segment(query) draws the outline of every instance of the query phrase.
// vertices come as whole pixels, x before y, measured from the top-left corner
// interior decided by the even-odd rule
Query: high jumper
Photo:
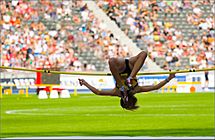
[[[137,93],[146,92],[156,90],[162,87],[175,77],[175,73],[170,73],[167,79],[166,79],[155,85],[147,86],[139,86],[137,80],[136,75],[143,65],[147,56],[147,54],[145,51],[141,51],[139,54],[128,59],[122,58],[110,58],[109,61],[109,67],[112,74],[116,82],[116,85],[114,89],[108,90],[99,90],[93,86],[83,79],[79,79],[80,86],[84,85],[94,93],[97,95],[110,96],[117,96],[121,98],[120,103],[121,107],[126,109],[129,110],[133,110],[138,108],[139,107],[135,104],[137,103],[137,99],[134,95]]]

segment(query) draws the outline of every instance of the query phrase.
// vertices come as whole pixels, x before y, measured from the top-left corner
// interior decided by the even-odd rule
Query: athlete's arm
[[[84,85],[85,86],[90,90],[97,95],[112,96],[119,96],[117,93],[116,89],[106,90],[99,90],[93,86],[91,85],[83,79],[78,79],[81,86]]]
[[[155,85],[149,86],[138,86],[136,89],[136,93],[142,92],[146,92],[160,89],[162,87],[166,84],[172,79],[175,77],[175,74],[170,74],[168,78]]]

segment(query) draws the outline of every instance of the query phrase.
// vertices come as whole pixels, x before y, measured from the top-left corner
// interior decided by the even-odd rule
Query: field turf
[[[93,94],[84,94],[76,96],[72,96],[68,99],[49,99],[39,100],[36,95],[31,95],[27,98],[22,95],[3,95],[1,102],[1,115],[0,122],[1,126],[0,133],[0,138],[11,137],[20,137],[43,136],[214,136],[214,93],[200,93],[188,94],[177,93],[179,94],[171,93],[160,94],[158,93],[149,93],[147,94],[142,94],[136,95],[140,108],[135,111],[129,111],[122,109],[119,105],[119,98],[117,97],[98,96]]]

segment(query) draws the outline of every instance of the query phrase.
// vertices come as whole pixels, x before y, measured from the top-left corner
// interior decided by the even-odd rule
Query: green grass
[[[69,99],[53,99],[39,100],[36,95],[32,95],[28,98],[18,95],[4,95],[1,101],[1,117],[0,121],[1,125],[1,137],[18,137],[41,136],[214,136],[214,94],[210,93],[182,94],[161,94],[152,93],[148,94],[137,94],[139,109],[135,111],[131,111],[123,110],[119,105],[119,98],[115,97],[105,97],[93,95],[93,94],[73,96]]]

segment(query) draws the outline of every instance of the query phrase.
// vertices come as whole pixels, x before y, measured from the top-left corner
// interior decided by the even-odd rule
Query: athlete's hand
[[[79,83],[81,86],[86,84],[87,82],[83,79],[78,79],[79,81]]]

